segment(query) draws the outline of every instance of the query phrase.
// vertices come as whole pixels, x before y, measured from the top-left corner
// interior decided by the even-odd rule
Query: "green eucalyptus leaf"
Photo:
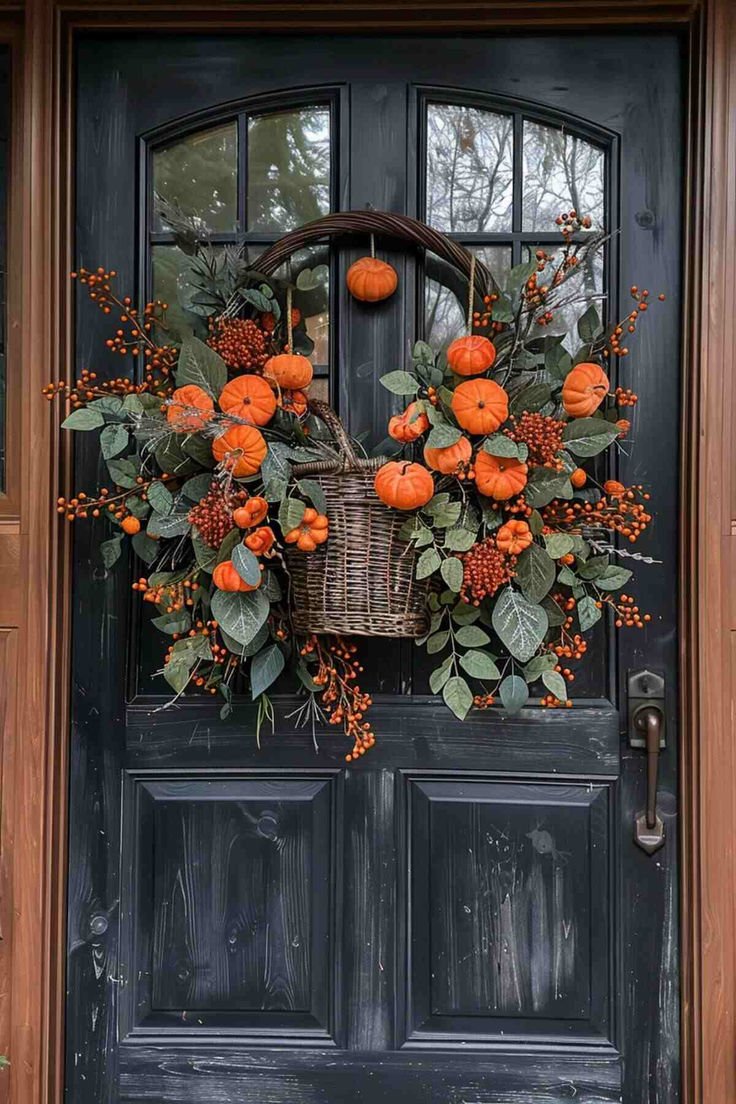
[[[548,384],[540,382],[532,382],[520,389],[513,398],[510,404],[510,413],[518,415],[528,412],[537,412],[551,400],[551,390]]]
[[[494,456],[507,457],[519,459],[519,449],[518,444],[508,437],[503,434],[494,434],[484,439],[482,447],[484,451]]]
[[[107,461],[107,466],[111,479],[116,485],[125,489],[134,489],[137,485],[137,479],[139,472],[138,467],[134,461],[128,458],[122,459],[111,459]]]
[[[545,545],[548,556],[553,559],[556,560],[573,551],[575,544],[573,537],[567,534],[561,533],[555,533],[544,536]]]
[[[416,569],[416,578],[419,580],[429,577],[440,567],[441,559],[439,554],[434,547],[426,549],[420,556],[417,562]]]
[[[592,457],[605,450],[618,436],[617,427],[601,418],[589,418],[576,419],[569,422],[563,432],[563,439],[569,451],[580,457]]]
[[[272,685],[284,669],[284,655],[278,645],[274,643],[259,652],[253,657],[250,668],[251,695],[254,700]]]
[[[527,703],[529,696],[529,692],[527,684],[523,678],[517,675],[510,675],[503,679],[499,687],[499,693],[502,704],[507,713],[512,714],[518,713]]]
[[[434,449],[449,447],[457,443],[462,435],[461,429],[448,423],[441,423],[433,426],[427,438],[426,447]]]
[[[129,443],[129,432],[127,427],[122,424],[109,424],[104,427],[100,435],[100,447],[103,458],[108,459],[117,456],[127,448]]]
[[[472,677],[483,680],[495,680],[500,677],[500,673],[492,657],[486,652],[478,650],[470,650],[461,656],[460,665],[465,672]]]
[[[100,543],[100,552],[104,566],[109,569],[115,564],[120,557],[122,548],[122,543],[123,539],[122,535],[117,535],[107,540]]]
[[[432,635],[427,639],[426,646],[428,654],[436,654],[442,651],[446,646],[450,636],[449,631],[445,630]]]
[[[533,543],[522,552],[517,561],[516,577],[524,595],[530,602],[539,603],[547,595],[555,580],[555,566],[546,552],[537,543]]]
[[[211,474],[207,473],[201,473],[190,478],[182,485],[181,492],[183,496],[193,503],[197,503],[208,494],[211,488],[212,480]]]
[[[457,557],[449,557],[441,563],[441,575],[443,580],[449,589],[457,593],[461,589],[463,581],[463,564]]]
[[[616,564],[610,564],[595,582],[595,585],[604,590],[609,591],[620,590],[631,578],[634,573],[630,570]]]
[[[443,700],[447,706],[460,721],[464,720],[472,707],[473,695],[465,679],[459,676],[453,676],[447,680],[442,689]]]
[[[592,343],[596,337],[601,331],[601,321],[595,305],[591,304],[577,322],[577,330],[580,340],[588,344]]]
[[[177,386],[195,385],[199,387],[214,399],[218,397],[227,382],[227,366],[221,357],[212,349],[197,338],[192,336],[185,339],[180,350],[176,371]]]
[[[167,539],[183,535],[190,531],[191,527],[187,514],[177,514],[161,515],[153,512],[148,522],[147,529],[149,536]]]
[[[524,490],[526,501],[532,506],[537,508],[547,505],[554,499],[568,499],[572,497],[573,489],[567,475],[545,467],[538,467],[533,469]]]
[[[240,644],[247,645],[267,620],[270,610],[270,604],[267,597],[259,589],[251,592],[228,592],[215,589],[211,601],[212,614],[228,635]]]
[[[560,673],[553,670],[549,670],[542,673],[542,682],[549,692],[555,696],[558,700],[563,702],[567,700],[567,687],[564,678]]]
[[[602,613],[598,607],[595,600],[587,594],[578,601],[576,609],[581,631],[585,632],[588,630],[601,619]]]
[[[429,681],[430,689],[433,694],[438,694],[449,679],[451,673],[450,656],[448,660],[441,666],[433,670],[429,677]]]
[[[540,646],[548,629],[548,616],[543,607],[526,599],[523,594],[508,586],[500,593],[493,610],[492,619],[493,627],[502,642],[513,656],[523,663],[528,662]]]
[[[149,538],[144,530],[134,534],[131,540],[134,551],[141,561],[149,565],[155,561],[159,553],[159,546],[157,542]]]
[[[487,633],[478,626],[466,624],[459,628],[455,633],[455,639],[458,644],[464,647],[477,648],[486,646],[490,643],[490,639]]]
[[[301,479],[296,483],[300,493],[309,499],[319,514],[325,514],[327,507],[325,495],[321,485],[318,481],[311,479]]]
[[[207,573],[211,574],[217,562],[217,550],[212,548],[203,541],[197,531],[194,528],[191,539],[196,561],[199,568]]]
[[[397,370],[388,373],[380,378],[381,385],[389,391],[394,394],[405,396],[411,395],[415,395],[418,389],[418,382],[415,376],[405,371]]]
[[[477,536],[477,531],[472,531],[466,528],[460,527],[454,527],[448,529],[445,534],[445,539],[444,546],[446,550],[462,552],[468,551],[476,542]]]
[[[524,668],[524,675],[527,683],[531,683],[539,679],[544,672],[551,670],[557,665],[557,657],[551,652],[547,652],[540,655],[534,656]]]
[[[158,481],[154,481],[149,487],[147,493],[148,501],[155,513],[162,515],[167,515],[172,512],[174,504],[174,500],[172,495],[162,482]]]
[[[105,424],[105,419],[102,413],[97,410],[91,409],[87,407],[80,407],[69,414],[61,424],[61,428],[70,430],[81,431],[88,431],[96,429]]]
[[[232,563],[241,579],[248,584],[254,586],[260,585],[261,577],[261,569],[259,560],[245,544],[239,543],[234,548],[232,552],[231,559]]]
[[[278,513],[278,522],[284,535],[296,528],[302,523],[306,507],[304,502],[295,498],[287,498],[281,504]]]

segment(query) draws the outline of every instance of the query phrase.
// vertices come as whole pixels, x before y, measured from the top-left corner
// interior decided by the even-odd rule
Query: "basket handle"
[[[343,470],[356,469],[360,467],[360,461],[356,454],[351,441],[340,418],[327,402],[315,399],[310,399],[308,404],[310,412],[317,416],[328,428],[338,447],[341,461],[337,468],[329,461],[325,462],[335,470]]]
[[[424,223],[408,216],[373,210],[339,212],[322,217],[286,234],[261,254],[256,263],[258,270],[265,275],[271,275],[294,253],[310,243],[342,234],[358,234],[363,235],[380,234],[405,241],[432,252],[457,269],[470,281],[474,255],[449,236],[428,226]],[[475,289],[482,297],[497,289],[492,274],[479,258],[475,257]]]

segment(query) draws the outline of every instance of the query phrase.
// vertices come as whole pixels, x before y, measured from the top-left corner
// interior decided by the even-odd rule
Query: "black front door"
[[[509,722],[490,710],[459,724],[428,692],[427,670],[412,642],[364,644],[366,686],[374,693],[377,746],[353,767],[335,734],[294,732],[287,699],[257,749],[254,716],[244,701],[225,722],[208,702],[186,698],[165,712],[157,670],[164,641],[131,595],[135,563],[106,570],[98,557],[103,521],[76,532],[69,912],[67,1096],[74,1103],[335,1104],[346,1100],[490,1104],[573,1100],[674,1103],[679,1097],[678,1056],[675,612],[681,159],[680,50],[674,37],[446,38],[299,38],[273,37],[89,37],[78,44],[77,264],[113,268],[141,302],[152,293],[170,301],[172,327],[185,326],[193,307],[180,251],[154,211],[154,193],[194,213],[214,246],[245,242],[254,254],[287,230],[330,210],[376,207],[417,215],[476,249],[499,275],[535,247],[558,244],[555,216],[573,207],[614,232],[602,267],[584,274],[585,295],[604,295],[609,319],[622,316],[631,283],[667,293],[617,380],[641,397],[617,473],[650,489],[657,519],[643,552],[662,562],[639,574],[638,602],[653,618],[641,632],[601,630],[576,682],[572,711],[526,710]],[[356,435],[380,441],[393,402],[377,378],[403,364],[417,335],[438,346],[457,333],[463,310],[441,269],[395,252],[401,294],[370,312],[343,291],[346,266],[364,247],[314,249],[317,288],[307,326],[316,343],[317,391],[330,396]],[[666,731],[657,805],[667,827],[666,845],[651,858],[633,844],[633,819],[644,803],[645,756],[628,743],[626,677],[646,666],[666,676]],[[118,361],[103,362],[107,320],[80,301],[77,365],[119,375]],[[79,487],[106,481],[84,439],[76,456]]]

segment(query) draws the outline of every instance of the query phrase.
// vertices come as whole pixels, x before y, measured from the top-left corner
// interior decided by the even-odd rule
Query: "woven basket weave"
[[[309,407],[329,428],[339,449],[338,461],[320,461],[293,467],[295,478],[310,477],[320,483],[325,497],[330,526],[328,541],[307,555],[288,545],[285,556],[291,580],[291,605],[293,626],[298,632],[393,637],[417,637],[426,631],[427,584],[414,579],[416,555],[412,546],[398,537],[406,516],[385,506],[374,492],[374,474],[386,458],[358,459],[340,420],[327,404],[312,400]]]

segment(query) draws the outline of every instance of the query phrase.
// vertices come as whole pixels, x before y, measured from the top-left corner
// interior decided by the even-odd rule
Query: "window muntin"
[[[528,259],[537,247],[554,254],[562,242],[554,219],[562,212],[574,209],[591,216],[593,231],[606,229],[611,214],[606,205],[611,157],[605,143],[561,124],[529,118],[522,109],[505,110],[468,101],[448,100],[427,96],[420,99],[421,127],[424,138],[420,214],[433,226],[453,236],[481,257],[502,287],[510,267]],[[426,264],[424,284],[424,332],[431,344],[441,349],[464,329],[467,310],[467,286],[449,273],[441,274],[431,260]],[[585,271],[576,300],[561,308],[546,334],[557,333],[573,325],[591,303],[607,294],[605,266],[598,257],[595,270]]]
[[[203,239],[217,256],[233,250],[243,252],[251,262],[284,233],[335,208],[335,112],[332,102],[315,102],[262,110],[246,110],[232,118],[168,140],[150,148],[148,179],[149,222],[148,243],[148,294],[169,304],[167,319],[174,340],[191,330],[204,336],[203,310],[198,310],[189,281],[190,259],[178,246],[168,226],[157,212],[157,199],[195,219]],[[292,280],[305,268],[317,273],[316,284],[296,293],[295,306],[304,310],[307,332],[314,342],[315,395],[326,396],[329,390],[330,312],[330,255],[328,247],[316,247],[293,256],[289,266]]]

